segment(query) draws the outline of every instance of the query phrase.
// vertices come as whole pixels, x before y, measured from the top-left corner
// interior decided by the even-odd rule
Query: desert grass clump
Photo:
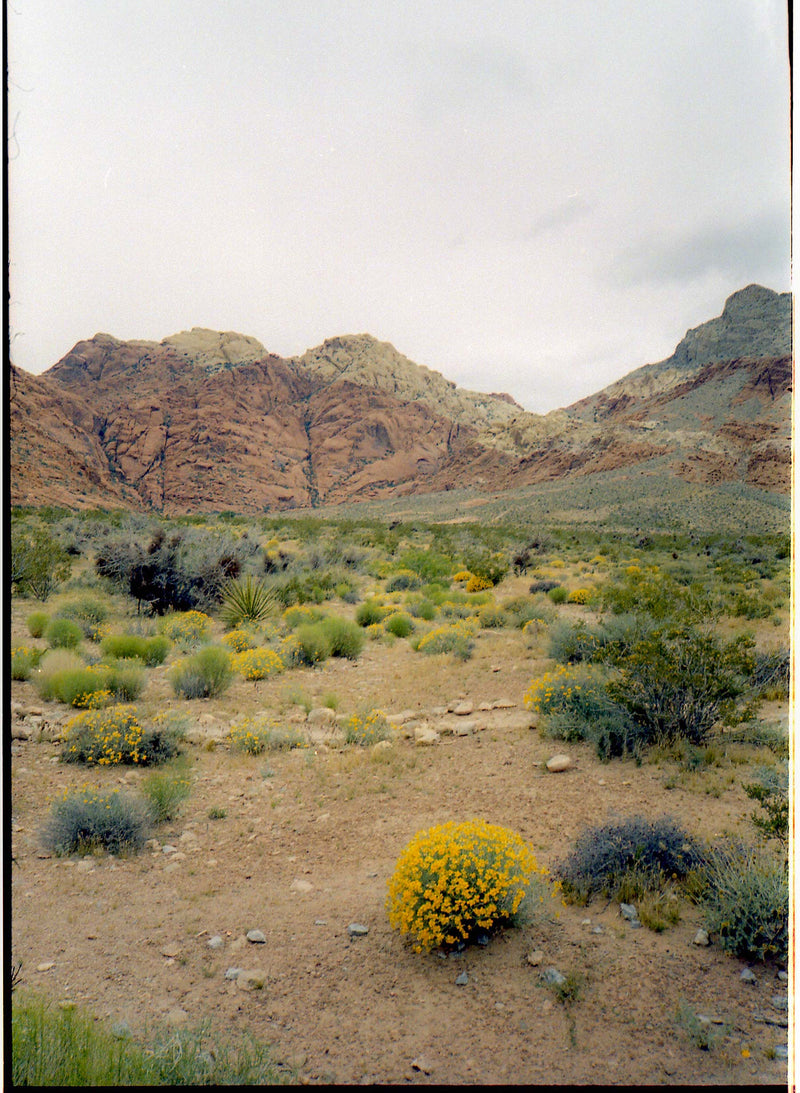
[[[208,615],[198,610],[181,611],[165,616],[162,620],[160,626],[161,633],[176,644],[183,651],[195,648],[210,640],[210,636],[212,621]]]
[[[41,638],[50,620],[49,614],[41,611],[34,611],[27,617],[26,624],[30,635],[35,638]]]
[[[651,821],[639,815],[588,828],[579,835],[571,852],[554,870],[562,884],[565,898],[574,903],[586,904],[597,894],[627,902],[640,898],[649,892],[662,890],[667,882],[680,881],[696,871],[703,863],[703,852],[698,844],[675,819],[666,816]]]
[[[394,872],[388,883],[387,908],[390,925],[411,938],[415,952],[424,952],[439,947],[457,947],[481,938],[506,925],[514,925],[518,913],[533,884],[538,880],[542,889],[539,895],[543,904],[548,886],[544,881],[546,870],[539,866],[533,853],[520,836],[506,828],[478,819],[460,823],[451,821],[419,832],[409,843],[398,859]],[[549,895],[556,895],[558,886],[552,886]]]
[[[237,628],[244,622],[259,625],[278,612],[278,598],[274,590],[266,585],[263,581],[249,574],[243,578],[236,578],[228,582],[222,589],[222,601],[220,613],[224,625],[229,629]]]
[[[287,1081],[291,1072],[273,1062],[268,1047],[247,1035],[226,1041],[210,1033],[209,1025],[159,1031],[145,1042],[117,1035],[107,1024],[80,1007],[61,1007],[27,992],[13,999],[11,1009],[11,1059],[9,1071],[13,1087],[94,1087],[271,1085]]]
[[[233,678],[230,651],[221,646],[208,645],[187,656],[176,661],[169,670],[168,677],[175,693],[189,699],[215,697],[227,690]]]
[[[251,755],[259,755],[266,751],[289,750],[304,746],[305,739],[301,731],[294,726],[278,723],[265,715],[244,718],[230,727],[228,738],[232,749]]]
[[[12,680],[21,681],[29,680],[44,654],[44,650],[36,647],[20,645],[16,645],[11,648],[10,659],[10,675]]]
[[[192,783],[186,763],[175,762],[167,767],[150,771],[141,783],[141,790],[148,804],[152,820],[156,825],[174,820],[180,813],[185,802],[191,793]]]
[[[493,628],[502,628],[507,625],[509,620],[502,608],[494,604],[487,604],[480,608],[477,615],[478,621],[481,627],[486,629]]]
[[[257,647],[234,653],[231,658],[231,666],[234,672],[247,680],[258,681],[278,674],[286,669],[283,661],[278,653],[268,647]]]
[[[737,841],[730,841],[716,846],[707,860],[704,871],[705,887],[701,900],[706,928],[723,950],[743,959],[763,961],[773,959],[785,965],[789,955],[789,879],[787,858],[769,854],[765,849],[747,846]]]
[[[43,636],[48,645],[52,648],[74,649],[79,645],[83,637],[83,632],[80,626],[73,620],[56,616],[51,619],[45,628]]]
[[[44,846],[58,856],[89,853],[97,849],[103,849],[110,853],[134,852],[142,848],[150,832],[150,820],[147,808],[143,801],[117,789],[106,791],[86,785],[78,790],[68,789],[56,798],[51,807],[51,813],[42,830],[41,835]]]
[[[370,746],[380,741],[390,739],[392,733],[391,726],[383,710],[373,708],[364,708],[353,714],[344,724],[344,735],[346,743],[361,746]]]

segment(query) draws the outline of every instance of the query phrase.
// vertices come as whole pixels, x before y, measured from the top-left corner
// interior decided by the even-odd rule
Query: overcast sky
[[[786,7],[781,0],[171,0],[8,0],[10,333],[12,361],[40,373],[95,332],[157,340],[192,326],[249,333],[278,355],[295,355],[335,335],[368,332],[466,388],[509,392],[527,408],[540,413],[591,394],[640,365],[666,358],[687,329],[719,314],[728,295],[754,281],[782,292],[790,288],[789,78]]]

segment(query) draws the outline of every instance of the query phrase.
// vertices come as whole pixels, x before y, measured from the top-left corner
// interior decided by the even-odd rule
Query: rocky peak
[[[711,362],[746,357],[769,356],[780,357],[791,353],[792,298],[790,293],[778,293],[757,284],[752,284],[728,297],[721,315],[688,331],[677,347],[673,356],[659,365],[686,368],[698,367]]]
[[[221,332],[194,326],[190,331],[185,331],[169,336],[162,341],[160,345],[172,347],[181,358],[188,360],[208,372],[212,373],[233,365],[264,358],[269,354],[264,346],[255,338],[234,332]]]

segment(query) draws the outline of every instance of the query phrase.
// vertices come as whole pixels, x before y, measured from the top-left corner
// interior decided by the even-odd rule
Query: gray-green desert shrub
[[[658,889],[668,880],[681,880],[703,863],[703,851],[695,839],[690,836],[679,822],[668,816],[650,820],[638,815],[625,819],[587,828],[577,838],[573,849],[556,867],[554,872],[561,881],[565,897],[579,903],[588,902],[595,894],[616,898],[631,897],[631,890],[624,888],[632,873],[643,888]]]
[[[166,767],[149,772],[141,784],[142,792],[147,801],[153,823],[158,824],[173,820],[180,814],[184,803],[191,792],[192,783],[186,765],[179,762]]]
[[[401,638],[407,637],[415,630],[415,625],[411,617],[403,612],[394,612],[385,618],[383,625],[385,630],[396,637]]]
[[[230,653],[225,647],[208,645],[187,656],[176,661],[169,670],[168,677],[175,693],[189,699],[214,697],[224,692],[229,686],[234,676]]]
[[[78,790],[68,790],[53,801],[50,815],[41,832],[43,845],[57,855],[84,854],[99,848],[117,854],[141,849],[150,833],[150,821],[147,808],[142,800],[118,789],[107,791],[85,787]]]
[[[740,958],[763,961],[773,958],[784,965],[788,961],[789,939],[789,889],[788,862],[762,849],[750,847],[736,842],[718,845],[710,856],[705,868],[706,887],[702,902],[706,928],[722,949]]]
[[[362,651],[365,641],[364,631],[358,624],[349,620],[335,616],[330,616],[318,624],[329,640],[330,644],[330,656],[341,657],[352,660],[356,660]]]

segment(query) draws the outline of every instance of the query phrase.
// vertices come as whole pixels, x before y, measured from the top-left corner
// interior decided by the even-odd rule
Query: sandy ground
[[[163,669],[154,670],[145,696],[149,709],[179,707],[192,713],[193,790],[178,821],[156,829],[157,844],[130,858],[55,859],[43,851],[38,833],[56,793],[80,784],[137,786],[142,770],[89,770],[60,763],[58,743],[18,741],[12,747],[12,959],[22,961],[22,984],[59,1001],[71,999],[136,1032],[159,1022],[208,1019],[222,1031],[247,1030],[268,1042],[304,1083],[475,1084],[785,1084],[788,1064],[771,1055],[787,1039],[786,1012],[772,999],[787,992],[776,968],[754,965],[755,984],[740,979],[746,963],[693,942],[701,920],[697,909],[686,903],[679,923],[662,933],[630,927],[607,901],[561,908],[559,918],[499,934],[485,948],[471,947],[456,956],[419,955],[387,924],[385,889],[399,854],[416,831],[435,823],[481,817],[519,832],[548,866],[569,850],[582,827],[629,815],[676,816],[690,832],[705,839],[736,831],[753,840],[752,805],[741,788],[746,768],[712,768],[698,776],[679,776],[673,761],[600,764],[590,747],[556,744],[532,729],[521,696],[546,662],[514,631],[483,631],[470,662],[418,655],[402,640],[390,646],[370,642],[356,664],[335,660],[258,684],[238,682],[220,700],[181,702],[170,692]],[[393,714],[472,700],[478,731],[421,747],[399,730],[390,749],[320,746],[252,757],[228,750],[223,737],[232,718],[251,710],[284,707],[290,688],[300,688],[316,701],[333,692],[346,713],[365,700]],[[716,1022],[721,1042],[711,1051],[699,1050],[675,1016],[681,1003]],[[565,1006],[540,977],[547,966],[581,978],[579,998]],[[42,705],[31,683],[13,683],[12,698],[53,720],[69,718],[67,707]],[[232,966],[260,972],[264,987],[250,991],[224,975]],[[565,749],[575,761],[572,770],[550,775],[543,764],[553,753]],[[352,922],[369,927],[365,937],[349,937]],[[244,939],[253,928],[266,935],[264,945]],[[537,966],[527,960],[534,949],[544,954]],[[478,711],[497,702],[512,707]],[[218,934],[222,949],[207,945]]]

